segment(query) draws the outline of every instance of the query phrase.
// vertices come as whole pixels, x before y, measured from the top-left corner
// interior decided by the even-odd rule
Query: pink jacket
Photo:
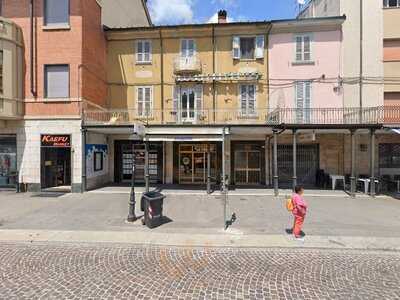
[[[308,206],[304,199],[300,195],[296,194],[293,194],[292,199],[294,206],[293,213],[295,216],[299,216],[304,217],[306,214],[307,208]]]

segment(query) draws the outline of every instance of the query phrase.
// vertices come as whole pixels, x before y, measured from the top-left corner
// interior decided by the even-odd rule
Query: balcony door
[[[182,122],[187,123],[192,123],[195,121],[196,111],[195,90],[192,88],[182,88],[181,94],[180,105],[181,110],[180,111],[180,117]]]

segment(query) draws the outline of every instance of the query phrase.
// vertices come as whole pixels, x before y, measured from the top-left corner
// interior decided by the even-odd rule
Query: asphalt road
[[[0,244],[0,299],[11,299],[400,299],[400,252],[347,251],[308,249],[281,249],[177,248],[148,247],[111,244],[74,244],[64,243],[34,244],[8,242]]]

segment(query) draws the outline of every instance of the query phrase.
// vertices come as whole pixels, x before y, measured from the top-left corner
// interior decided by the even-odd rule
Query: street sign
[[[135,123],[134,126],[134,134],[140,137],[144,137],[145,135],[145,127],[144,125],[139,123]]]

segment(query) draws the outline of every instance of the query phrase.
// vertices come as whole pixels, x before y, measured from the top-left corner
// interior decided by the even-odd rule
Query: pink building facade
[[[269,71],[270,81],[269,99],[271,108],[343,108],[343,95],[340,85],[341,63],[341,44],[342,36],[339,23],[337,28],[328,28],[328,32],[321,27],[307,28],[296,27],[295,31],[291,32],[280,32],[288,30],[279,28],[273,29],[269,37]]]

